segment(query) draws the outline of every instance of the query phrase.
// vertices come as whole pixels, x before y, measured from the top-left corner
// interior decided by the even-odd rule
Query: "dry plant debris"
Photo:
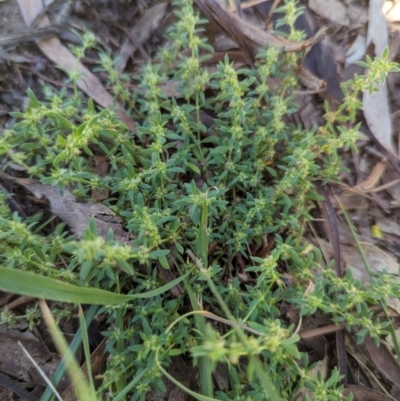
[[[309,0],[301,28],[307,32],[307,40],[295,43],[276,36],[269,29],[264,30],[265,22],[274,16],[269,13],[272,2],[256,1],[242,4],[242,13],[229,12],[214,0],[195,0],[198,6],[211,22],[206,31],[216,48],[228,44],[229,52],[243,64],[253,65],[258,48],[268,44],[290,51],[304,50],[305,60],[298,73],[309,92],[300,90],[296,99],[301,106],[298,118],[304,126],[314,127],[321,119],[321,99],[313,93],[318,93],[335,107],[343,100],[336,71],[342,82],[361,69],[354,63],[367,57],[381,56],[388,45],[391,60],[400,61],[399,2],[374,0],[368,2]],[[321,213],[325,227],[309,227],[308,235],[322,250],[327,261],[333,257],[343,270],[350,265],[361,280],[367,281],[365,265],[345,216],[350,218],[372,270],[376,272],[384,270],[398,276],[400,253],[400,196],[399,165],[400,99],[397,94],[400,74],[396,73],[372,95],[365,90],[362,101],[365,121],[375,140],[371,147],[366,137],[359,144],[358,154],[350,151],[342,155],[348,170],[327,196],[337,215],[329,222],[328,212]],[[0,53],[0,67],[4,78],[0,81],[1,122],[3,126],[8,120],[8,111],[22,111],[27,106],[26,89],[33,86],[39,93],[45,78],[49,84],[63,85],[64,77],[54,66],[79,73],[78,88],[101,107],[110,108],[115,102],[102,75],[91,71],[89,58],[86,66],[62,43],[60,30],[42,30],[50,26],[40,0],[17,0],[17,4],[27,28],[34,24],[37,30],[36,45],[11,42]],[[113,5],[104,1],[99,12],[93,3],[82,1],[75,5],[71,18],[85,25],[111,47],[120,58],[116,68],[119,72],[135,70],[161,41],[160,36],[165,30],[165,21],[171,14],[168,3],[159,2],[130,4],[126,20],[121,12],[117,22],[125,29],[115,33],[112,14],[115,7],[121,10],[126,4]],[[132,239],[122,228],[121,222],[110,209],[100,203],[79,203],[67,189],[62,198],[56,188],[18,177],[24,173],[11,165],[15,178],[1,172],[0,180],[4,188],[25,198],[12,207],[22,216],[32,214],[38,209],[49,210],[65,223],[77,238],[81,238],[91,216],[100,219],[96,225],[103,237],[107,237],[107,229],[112,228],[118,240],[127,243]],[[362,346],[356,345],[350,335],[346,335],[346,349],[350,356],[345,394],[352,393],[358,401],[399,399],[400,368],[391,345],[377,347],[368,335]],[[52,370],[60,358],[49,351],[36,335],[19,326],[9,329],[2,326],[2,344],[7,345],[1,354],[5,356],[0,364],[0,387],[4,387],[2,399],[12,399],[12,392],[17,393],[15,378],[22,382],[33,382],[35,386],[43,385],[42,380],[18,353],[18,340],[34,354],[38,363],[44,365],[44,370]],[[309,353],[319,353],[313,376],[319,374],[326,378],[334,357],[326,351],[338,328],[325,321],[304,320],[302,328],[297,311],[288,310],[286,316],[298,325],[305,341],[311,331],[315,336],[308,344]],[[103,342],[92,355],[93,371],[101,374],[105,354]],[[136,123],[119,104],[119,117],[132,131],[136,131]],[[185,381],[186,362],[174,360],[175,376],[181,381]],[[106,159],[94,155],[94,170],[99,174],[110,167]],[[339,243],[321,238],[313,233],[326,233],[330,238],[336,225]],[[111,193],[94,190],[92,196],[98,202],[108,199]],[[169,388],[169,399],[185,399],[178,388]],[[79,12],[80,6],[100,23],[94,25]],[[228,387],[224,371],[217,380],[222,391]],[[67,383],[62,383],[63,399],[73,399],[70,388],[65,390]],[[398,326],[399,309],[394,307],[389,311],[393,320]],[[303,400],[307,395],[306,388],[297,394],[296,400]],[[169,95],[177,90],[172,85],[163,89]],[[194,387],[189,378],[185,386]],[[100,26],[107,26],[105,35]],[[12,381],[7,383],[4,374]],[[323,28],[323,35],[316,34]],[[204,121],[212,117],[204,115]],[[343,347],[336,356],[345,351]]]

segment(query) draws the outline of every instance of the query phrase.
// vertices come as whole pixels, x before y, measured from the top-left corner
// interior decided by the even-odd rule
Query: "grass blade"
[[[0,267],[0,289],[8,292],[26,296],[64,302],[98,305],[109,305],[118,304],[129,301],[136,298],[150,298],[162,294],[170,289],[187,277],[188,273],[154,290],[139,294],[125,295],[119,294],[104,290],[94,288],[82,287],[67,283],[51,278],[39,275],[31,272],[14,269],[8,269],[4,267]]]

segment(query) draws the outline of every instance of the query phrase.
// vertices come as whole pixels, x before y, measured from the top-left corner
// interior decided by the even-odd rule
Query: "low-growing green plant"
[[[198,399],[243,400],[294,400],[301,389],[307,388],[315,400],[342,400],[340,375],[335,369],[328,380],[311,375],[307,353],[298,352],[295,328],[280,318],[279,303],[292,303],[303,317],[320,311],[358,334],[360,342],[368,332],[378,343],[390,322],[375,317],[369,307],[399,293],[400,281],[386,274],[373,277],[367,285],[353,278],[350,268],[344,278],[337,278],[330,264],[322,269],[322,256],[317,248],[308,249],[302,235],[315,201],[319,199],[313,184],[316,180],[335,181],[341,171],[339,149],[355,148],[359,126],[352,127],[359,107],[358,92],[374,86],[387,72],[397,70],[386,52],[381,59],[367,60],[369,75],[356,77],[344,85],[345,101],[336,111],[326,110],[326,125],[309,132],[291,122],[290,117],[296,110],[293,94],[298,85],[295,72],[301,55],[270,47],[260,50],[254,69],[237,69],[227,57],[212,71],[203,66],[213,50],[201,35],[203,21],[194,9],[190,0],[181,0],[177,9],[178,21],[168,33],[169,44],[161,50],[156,62],[147,64],[136,77],[137,89],[131,93],[125,87],[130,78],[115,72],[113,59],[106,53],[100,54],[100,67],[109,77],[108,84],[136,121],[138,132],[131,132],[117,119],[115,110],[97,110],[92,101],[85,101],[77,91],[45,89],[45,99],[41,101],[29,90],[29,106],[24,113],[11,113],[18,121],[0,137],[0,154],[9,161],[25,168],[26,174],[63,191],[68,187],[80,201],[90,201],[92,191],[106,189],[112,194],[104,203],[124,220],[125,227],[136,236],[130,246],[116,242],[111,231],[106,239],[98,236],[93,222],[81,240],[75,240],[60,228],[46,238],[35,232],[38,218],[23,219],[5,208],[5,196],[1,200],[0,264],[10,269],[17,269],[68,282],[76,286],[102,289],[119,294],[145,293],[163,285],[158,276],[159,268],[171,270],[178,276],[188,273],[183,283],[184,294],[176,298],[167,292],[148,298],[135,298],[123,304],[104,305],[97,313],[105,317],[109,328],[105,333],[109,358],[102,384],[97,390],[99,398],[143,400],[150,389],[163,390],[162,372],[176,355],[190,354],[200,366],[201,395],[193,393]],[[218,363],[225,363],[229,372],[229,390],[214,392],[210,373]],[[293,27],[298,11],[293,0],[288,0],[280,11],[285,13],[284,23],[290,27],[289,39],[302,39]],[[95,153],[107,156],[110,166],[106,177],[93,172],[92,157]],[[230,321],[223,331],[218,331],[205,321],[204,309]],[[0,321],[12,323],[15,318],[10,311],[3,311]],[[258,253],[268,241],[273,244],[266,257]],[[174,88],[174,95],[163,92],[164,84]],[[92,44],[92,38],[84,36],[84,50]],[[289,286],[285,280],[284,272],[294,278]],[[316,283],[313,292],[307,292],[310,281]],[[183,316],[189,305],[195,313]],[[71,84],[75,84],[77,76],[70,75]],[[30,311],[31,321],[35,322],[36,314]]]

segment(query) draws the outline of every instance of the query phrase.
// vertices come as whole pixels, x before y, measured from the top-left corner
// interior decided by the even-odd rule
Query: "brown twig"
[[[319,182],[315,182],[315,186],[318,192],[324,199],[322,203],[322,208],[328,228],[328,237],[331,244],[334,256],[334,264],[336,275],[340,278],[342,278],[344,274],[341,264],[341,256],[338,226],[335,211],[331,203],[328,195],[324,187]],[[345,344],[345,331],[343,329],[337,331],[336,337],[336,341],[337,363],[340,374],[344,376],[346,381],[347,371],[346,351]]]

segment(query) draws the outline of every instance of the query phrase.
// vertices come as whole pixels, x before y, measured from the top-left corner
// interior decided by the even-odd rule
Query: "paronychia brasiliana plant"
[[[318,197],[313,184],[314,180],[336,180],[341,169],[338,150],[355,146],[359,127],[351,125],[360,106],[357,95],[397,68],[385,53],[382,59],[365,61],[371,74],[357,77],[343,85],[345,100],[336,112],[328,110],[326,126],[307,131],[293,123],[290,117],[296,110],[293,94],[298,85],[295,71],[301,55],[269,47],[260,50],[255,69],[237,68],[226,56],[215,69],[203,66],[213,51],[201,34],[204,22],[188,0],[178,2],[177,21],[168,34],[168,42],[152,63],[147,64],[136,77],[137,87],[132,93],[127,88],[130,78],[115,71],[113,58],[101,52],[99,69],[107,73],[109,86],[138,123],[137,132],[132,133],[118,119],[114,110],[97,110],[92,101],[85,102],[78,91],[45,89],[45,101],[40,101],[29,91],[29,106],[24,113],[13,113],[17,124],[4,130],[0,140],[0,155],[25,168],[26,174],[63,191],[68,187],[80,201],[90,201],[90,191],[108,189],[111,195],[104,203],[124,220],[125,228],[135,235],[131,246],[115,242],[111,233],[107,238],[99,237],[93,224],[79,242],[58,229],[46,238],[36,233],[37,218],[22,219],[9,211],[2,196],[0,263],[10,269],[22,269],[82,286],[100,288],[119,293],[138,293],[160,288],[159,268],[171,270],[176,276],[189,273],[184,283],[184,294],[176,298],[168,293],[116,306],[104,306],[97,312],[107,318],[107,350],[111,355],[98,393],[112,401],[136,377],[140,377],[128,393],[131,400],[143,400],[150,389],[164,389],[158,364],[167,367],[174,356],[191,353],[195,361],[203,361],[212,370],[222,361],[229,371],[229,388],[222,392],[209,389],[209,373],[200,370],[202,393],[220,400],[294,400],[301,389],[307,388],[314,400],[341,400],[340,376],[334,368],[328,381],[310,374],[308,355],[298,350],[296,328],[281,319],[279,305],[283,302],[294,304],[303,317],[319,311],[357,331],[360,342],[368,332],[378,342],[388,323],[373,319],[368,305],[385,301],[385,297],[400,292],[399,280],[384,274],[363,285],[353,278],[350,269],[344,278],[336,278],[330,264],[323,270],[321,252],[303,242],[304,226],[311,218],[310,211]],[[202,309],[232,321],[218,331],[198,316],[181,316],[192,309]],[[293,28],[297,11],[294,1],[288,0],[282,8],[290,39],[302,39]],[[109,160],[109,173],[102,177],[93,172],[91,159],[94,154],[104,154]],[[83,48],[74,49],[80,59],[94,43],[91,35],[83,35]],[[6,310],[1,314],[2,322],[12,323],[19,317]],[[33,326],[39,318],[35,308],[25,315]],[[57,311],[61,319],[72,312]],[[310,282],[314,283],[313,292],[305,291]],[[77,76],[71,73],[70,82],[75,85]],[[289,285],[285,279],[288,275],[293,279]],[[265,247],[270,250],[259,257]]]

